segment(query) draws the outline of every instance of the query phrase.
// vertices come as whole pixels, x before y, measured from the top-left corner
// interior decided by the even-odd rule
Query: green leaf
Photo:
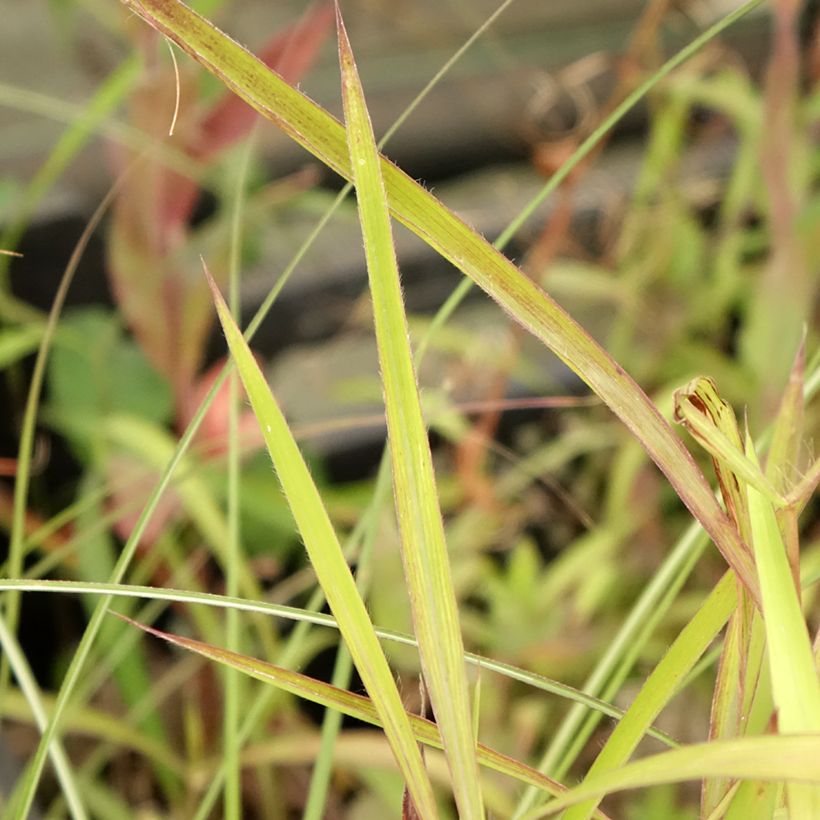
[[[367,264],[385,402],[395,501],[401,539],[403,563],[424,678],[443,741],[460,816],[480,819],[484,814],[476,757],[459,619],[427,433],[422,413],[386,197],[377,148],[350,45],[337,6],[337,16],[344,113]]]
[[[36,350],[42,338],[44,330],[43,326],[34,323],[15,327],[7,327],[0,330],[0,369],[4,369]]]
[[[104,418],[113,414],[127,414],[157,425],[166,425],[172,417],[172,399],[167,383],[151,366],[133,340],[126,337],[116,316],[100,308],[88,308],[68,313],[61,322],[56,344],[49,363],[48,376],[50,402],[49,419],[71,439],[75,448],[85,452]]]
[[[752,485],[747,487],[753,547],[759,574],[762,599],[762,611],[766,630],[769,666],[779,731],[783,733],[820,732],[820,683],[808,631],[775,512],[771,502]],[[786,792],[792,817],[820,817],[820,788],[789,785]],[[747,456],[756,464],[756,457],[751,439],[747,439]]]
[[[730,571],[725,574],[693,618],[684,628],[646,681],[622,720],[615,728],[587,774],[581,789],[589,782],[608,778],[612,770],[624,764],[634,751],[647,729],[667,703],[677,694],[680,684],[720,631],[737,605],[736,579]],[[593,791],[593,799],[578,800],[566,815],[566,820],[579,820],[589,817],[597,804],[597,799],[603,792]]]
[[[617,791],[660,784],[696,780],[709,776],[749,779],[764,781],[781,780],[804,783],[820,783],[820,734],[794,736],[767,736],[693,745],[647,758],[593,779],[589,779],[563,796],[525,815],[526,820],[553,815],[569,806],[590,798],[598,798]],[[817,817],[816,813],[792,817]]]
[[[268,450],[314,569],[362,680],[376,707],[389,742],[417,808],[423,817],[437,818],[436,805],[431,786],[396,685],[361,598],[322,500],[281,410],[275,400],[258,365],[213,281],[209,278],[219,317],[234,360],[262,432]]]

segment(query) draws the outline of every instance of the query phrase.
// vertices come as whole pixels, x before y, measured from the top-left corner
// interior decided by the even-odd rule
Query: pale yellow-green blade
[[[386,159],[381,158],[382,173],[392,214],[477,283],[513,318],[553,350],[559,358],[584,379],[630,429],[716,543],[723,555],[757,599],[759,594],[752,559],[684,445],[638,385],[624,371],[568,314],[517,268],[423,188]],[[345,133],[340,123],[212,25],[178,0],[124,0],[126,5],[190,54],[249,104],[338,173],[348,179],[352,178]],[[732,14],[732,19],[756,5],[759,0],[751,0]]]
[[[737,606],[737,582],[732,572],[727,572],[717,585],[695,615],[685,627],[646,681],[622,720],[615,728],[591,767],[582,785],[595,780],[608,777],[611,772],[626,763],[645,733],[647,728],[678,691],[681,682],[708,648]],[[566,820],[584,820],[591,816],[600,795],[597,791],[594,797],[580,801],[566,812]]]
[[[482,818],[484,813],[479,780],[457,603],[452,580],[426,427],[423,420],[385,190],[381,174],[379,157],[362,89],[341,15],[337,16],[344,116],[367,264],[385,402],[394,491],[405,576],[424,677],[444,745],[456,801],[461,817]]]
[[[641,760],[587,781],[558,798],[525,815],[525,820],[531,820],[552,815],[582,800],[597,799],[607,794],[622,790],[699,779],[710,776],[768,781],[784,780],[811,788],[820,783],[820,734],[804,735],[766,736],[692,745]],[[817,817],[817,814],[792,814],[793,819]]]
[[[729,621],[724,640],[713,696],[709,736],[709,740],[725,740],[743,736],[748,733],[749,715],[757,689],[764,656],[765,636],[759,611],[747,595],[741,589],[739,602]],[[708,777],[703,782],[701,805],[701,816],[707,817],[725,798],[732,784],[724,778]]]
[[[218,314],[237,368],[258,421],[268,450],[314,569],[364,684],[376,707],[387,737],[414,801],[422,817],[436,818],[437,810],[433,792],[394,679],[343,554],[337,537],[319,493],[284,417],[269,388],[259,367],[223,299],[211,281]]]
[[[715,687],[712,697],[712,709],[709,722],[709,740],[728,740],[748,734],[749,716],[758,688],[766,641],[760,612],[741,588],[737,607],[730,618],[723,644]],[[726,797],[730,789],[735,787],[723,777],[709,777],[704,780],[701,795],[701,816],[708,816]]]
[[[748,484],[747,489],[753,548],[759,576],[773,695],[778,719],[778,729],[781,733],[820,732],[820,685],[809,634],[774,508],[771,502],[754,486]],[[790,812],[795,817],[820,817],[820,787],[790,784],[786,787]],[[746,454],[754,463],[757,459],[751,439],[747,437]]]

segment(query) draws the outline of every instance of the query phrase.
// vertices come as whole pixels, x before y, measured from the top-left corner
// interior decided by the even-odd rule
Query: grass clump
[[[341,12],[336,9],[344,125],[294,86],[332,30],[333,8],[318,4],[256,58],[179,0],[126,0],[125,6],[234,93],[178,115],[175,153],[153,151],[162,125],[129,60],[60,144],[21,200],[21,215],[6,234],[10,248],[55,176],[119,97],[130,93],[129,115],[150,148],[120,158],[118,180],[86,230],[47,318],[6,299],[8,379],[23,384],[26,354],[37,344],[7,520],[10,536],[0,634],[3,717],[35,724],[40,736],[5,805],[9,817],[26,817],[37,799],[55,816],[129,816],[133,800],[110,775],[135,750],[156,812],[188,817],[221,816],[318,817],[349,802],[352,817],[387,810],[409,817],[725,817],[809,817],[820,812],[820,698],[812,614],[819,563],[811,503],[820,469],[806,454],[816,426],[815,281],[810,264],[817,199],[814,95],[802,96],[795,58],[796,22],[788,3],[776,3],[771,65],[761,90],[714,45],[717,37],[760,4],[747,1],[641,80],[624,76],[597,125],[575,137],[565,160],[493,245],[379,152]],[[353,186],[367,265],[387,441],[376,478],[352,487],[334,487],[302,449],[250,346],[266,311]],[[273,186],[255,179],[253,117],[239,98],[347,181],[242,335],[239,325],[240,278],[254,219],[273,201],[298,199],[314,179],[304,174]],[[572,225],[558,203],[518,267],[501,253],[552,194],[568,199],[622,116],[649,99],[649,135],[632,196],[597,251],[570,259]],[[79,595],[86,605],[82,633],[51,693],[39,687],[17,636],[22,595],[46,592]],[[569,397],[535,402],[558,407],[552,434],[525,424],[508,445],[495,440],[513,376],[538,367],[524,333],[549,348],[598,400]],[[402,223],[466,276],[432,320],[420,323],[406,313],[391,221]],[[81,468],[74,501],[47,521],[36,508],[32,471],[37,416],[64,438]],[[87,239],[109,206],[108,265],[120,313],[62,315],[64,297]],[[683,159],[713,138],[694,115],[706,106],[734,158],[717,189],[686,191],[681,185]],[[469,361],[475,338],[459,310],[475,284],[508,316],[500,362]],[[470,374],[493,369],[485,400],[470,408],[425,379],[425,357],[445,352]],[[551,294],[552,285],[567,304],[599,299],[611,315],[592,336]],[[231,357],[201,374],[214,303]],[[222,198],[210,225],[197,226],[193,206],[206,184]],[[299,671],[336,646],[333,686]],[[647,12],[632,47],[640,51],[658,34],[659,20]],[[286,693],[325,708],[320,732]],[[185,652],[163,657],[135,625]],[[198,83],[188,65],[177,79],[184,98]],[[198,250],[215,275],[190,274]],[[40,788],[50,758],[59,788]],[[84,725],[93,742],[85,752],[72,741]],[[377,728],[348,730],[342,713]],[[313,771],[295,790],[288,771]],[[110,724],[110,699],[118,701],[119,728]],[[444,442],[430,452],[429,429]],[[257,455],[263,445],[277,477]]]

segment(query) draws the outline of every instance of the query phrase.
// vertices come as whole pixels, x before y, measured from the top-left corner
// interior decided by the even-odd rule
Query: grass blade
[[[241,672],[256,679],[279,687],[293,694],[371,724],[380,726],[381,722],[377,711],[369,699],[295,672],[243,655],[195,640],[167,633],[124,618],[123,619],[143,630],[178,646]],[[477,757],[483,765],[554,795],[561,795],[566,791],[564,787],[520,762],[477,743],[476,748]],[[437,724],[415,715],[408,714],[407,718],[418,741],[430,747],[442,749],[444,745]],[[603,817],[602,813],[596,813],[596,817]]]
[[[529,820],[552,815],[573,804],[591,797],[596,798],[617,791],[653,785],[699,779],[708,776],[717,776],[765,781],[784,780],[803,783],[820,783],[820,734],[794,736],[769,736],[693,745],[647,758],[587,782],[525,816]],[[812,817],[817,815],[793,815],[793,817]]]
[[[341,549],[333,526],[283,414],[272,395],[261,371],[214,283],[210,279],[219,317],[238,371],[262,431],[265,442],[317,576],[366,688],[378,710],[389,742],[415,802],[422,816],[434,818],[437,814],[435,799],[393,677]]]
[[[584,782],[607,777],[611,771],[627,761],[643,736],[646,729],[677,692],[681,682],[712,642],[727,621],[737,605],[736,579],[730,571],[725,574],[693,618],[685,627],[646,681],[622,720],[615,728],[590,769]],[[566,820],[581,820],[589,817],[598,801],[594,798],[574,805],[566,814]]]
[[[350,45],[337,6],[337,18],[344,112],[368,271],[385,401],[395,500],[402,545],[402,557],[424,677],[442,737],[451,775],[456,803],[462,817],[481,818],[484,812],[479,783],[460,627],[426,427],[424,423],[414,367],[387,202],[376,144]]]
[[[773,505],[757,488],[747,485],[752,540],[760,581],[769,663],[775,707],[778,715],[778,729],[781,733],[820,732],[820,684],[809,635],[790,567],[785,546]],[[793,817],[820,816],[820,788],[790,785],[787,789],[789,806]],[[755,463],[756,457],[751,440],[747,438],[746,455]]]
[[[77,594],[84,593],[128,598],[202,605],[217,608],[251,612],[337,629],[338,625],[333,617],[322,613],[299,608],[208,593],[177,589],[121,584],[41,580],[0,580],[0,591],[14,590]],[[586,694],[570,686],[485,656],[465,652],[465,660],[485,672],[494,672],[532,687],[583,705],[617,721],[624,715],[623,711],[599,699]],[[378,638],[416,647],[417,642],[409,635],[391,630],[376,628]],[[677,743],[669,735],[651,728],[647,733],[668,746],[677,747]]]

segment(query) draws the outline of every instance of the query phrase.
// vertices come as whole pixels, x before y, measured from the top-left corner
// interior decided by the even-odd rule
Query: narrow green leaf
[[[654,785],[700,779],[707,776],[749,779],[764,781],[783,780],[802,783],[820,784],[820,734],[792,736],[767,736],[693,745],[647,758],[593,779],[589,779],[564,795],[526,815],[525,820],[531,820],[552,815],[582,800],[594,799],[618,791]],[[812,815],[793,815],[793,817],[817,817]]]
[[[686,448],[642,390],[607,353],[561,307],[493,247],[430,194],[385,158],[381,158],[382,173],[392,214],[466,274],[518,322],[548,346],[598,394],[633,433],[716,543],[726,560],[758,600],[759,591],[751,557]],[[126,5],[192,56],[265,117],[345,178],[352,177],[344,129],[339,122],[262,64],[256,58],[178,0],[123,0]],[[758,4],[760,0],[752,0],[728,17],[735,19]]]
[[[725,740],[743,736],[748,733],[749,715],[758,687],[758,683],[764,655],[765,636],[759,611],[742,589],[740,593],[738,604],[729,621],[723,644],[711,709],[709,740]],[[723,778],[711,777],[705,780],[702,789],[701,816],[709,816],[733,786]]]
[[[820,687],[806,624],[792,578],[776,516],[771,504],[756,488],[749,486],[748,492],[754,551],[759,573],[768,645],[769,661],[779,727],[782,732],[820,732]],[[747,453],[750,459],[756,459],[750,440],[747,444]]]
[[[820,732],[820,683],[808,631],[775,512],[771,502],[750,484],[747,489],[754,554],[759,573],[763,616],[766,630],[769,666],[779,731],[783,733]],[[790,813],[795,817],[820,817],[820,788],[788,785],[787,792]],[[746,452],[751,461],[757,462],[754,448],[749,437]]]
[[[422,414],[386,196],[376,144],[349,41],[337,5],[337,21],[344,110],[348,143],[366,256],[385,404],[396,508],[401,539],[403,561],[424,678],[444,744],[457,806],[462,817],[481,818],[484,814],[476,760],[462,638],[427,433]]]
[[[677,692],[681,682],[706,650],[727,621],[737,603],[736,580],[732,572],[727,572],[692,619],[684,628],[646,681],[622,720],[616,727],[588,772],[581,789],[589,782],[609,777],[612,770],[624,764],[636,748],[647,728]],[[597,803],[596,797],[604,793],[595,790],[593,799],[578,800],[566,814],[566,820],[581,820],[590,816]]]
[[[44,331],[40,324],[33,323],[14,327],[6,327],[0,330],[0,368],[5,369],[38,348]]]
[[[39,730],[43,731],[49,722],[43,695],[35,679],[25,654],[16,637],[8,628],[5,619],[0,615],[0,647],[7,658],[25,700],[26,711],[33,716]],[[74,818],[84,820],[87,816],[70,761],[60,740],[56,740],[49,746],[49,754],[63,794]],[[3,710],[9,708],[9,703],[14,697],[15,691],[4,692],[2,703]],[[16,792],[11,801],[26,799],[22,792]]]
[[[377,709],[387,737],[417,808],[423,817],[436,818],[437,812],[433,792],[394,680],[348,566],[332,524],[316,487],[283,414],[272,394],[257,363],[214,283],[209,277],[219,317],[238,371],[260,426],[268,450],[314,569],[364,684]]]

